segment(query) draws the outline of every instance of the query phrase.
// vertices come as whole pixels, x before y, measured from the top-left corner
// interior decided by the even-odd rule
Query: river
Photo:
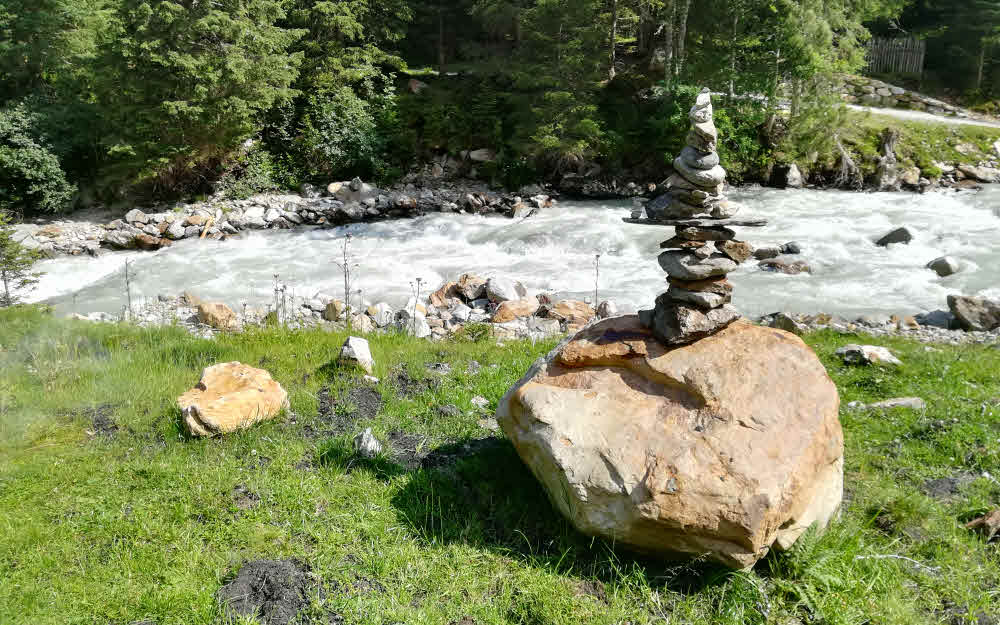
[[[53,303],[59,312],[120,312],[125,300],[124,264],[129,259],[133,300],[190,290],[202,297],[222,300],[235,307],[269,302],[275,278],[298,296],[321,294],[342,297],[344,276],[334,262],[340,257],[343,237],[349,231],[356,285],[368,300],[401,305],[412,294],[410,283],[422,278],[424,293],[465,272],[502,274],[523,282],[531,291],[550,291],[571,298],[594,298],[595,255],[600,253],[599,299],[614,299],[624,311],[650,305],[666,284],[656,261],[660,241],[670,237],[672,229],[623,224],[631,205],[625,202],[565,202],[523,221],[460,214],[433,214],[418,218],[348,226],[332,230],[309,229],[248,233],[225,242],[185,241],[155,253],[115,253],[96,258],[59,258],[40,262],[39,270],[46,272],[31,299]],[[736,287],[734,302],[746,315],[755,316],[777,311],[834,313],[849,317],[870,313],[907,314],[944,308],[949,293],[1000,297],[1000,186],[977,192],[943,191],[925,194],[743,189],[732,194],[749,212],[770,218],[766,228],[740,228],[740,237],[758,246],[797,241],[814,273],[791,276],[762,272],[752,260],[730,276]],[[923,266],[942,254],[956,257],[963,265],[961,273],[943,279]],[[906,225],[916,233],[912,244],[879,248],[873,242],[893,228]]]

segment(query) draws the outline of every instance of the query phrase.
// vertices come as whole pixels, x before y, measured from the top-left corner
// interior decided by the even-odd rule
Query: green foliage
[[[113,133],[105,140],[114,171],[130,181],[151,180],[162,190],[181,190],[199,179],[200,174],[225,158],[255,131],[255,120],[264,110],[293,96],[290,87],[302,55],[288,53],[290,47],[304,32],[281,28],[275,24],[285,16],[279,0],[227,0],[179,4],[165,0],[119,0],[115,18],[116,36],[105,49],[101,61],[109,70],[100,98],[114,120]]]
[[[14,231],[9,214],[0,209],[0,308],[10,307],[17,303],[21,294],[25,291],[30,290],[38,281],[42,274],[31,271],[32,266],[40,258],[40,254],[34,250],[30,250],[14,240]]]
[[[74,189],[67,181],[59,162],[45,141],[38,136],[35,120],[25,111],[24,107],[0,109],[0,212],[22,213],[27,212],[55,212],[68,208],[73,197]]]
[[[255,147],[231,161],[218,181],[217,190],[223,196],[230,199],[245,199],[257,194],[277,191],[283,189],[297,187],[296,182],[288,170],[283,168],[275,162],[275,158],[263,148]]]
[[[349,87],[342,87],[336,90],[309,97],[302,125],[302,147],[308,177],[331,179],[339,175],[344,179],[354,174],[369,174],[376,171],[382,145],[372,104],[361,99]]]

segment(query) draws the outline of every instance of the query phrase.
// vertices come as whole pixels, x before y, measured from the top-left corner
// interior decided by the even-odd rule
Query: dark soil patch
[[[120,429],[113,419],[115,412],[115,408],[110,404],[103,404],[78,410],[73,412],[71,416],[89,420],[91,424],[91,431],[97,436],[104,438],[110,439],[116,436]]]
[[[437,375],[444,376],[451,374],[452,368],[449,363],[441,362],[437,363],[433,363],[426,365],[426,369],[430,372]]]
[[[391,376],[390,381],[396,390],[398,395],[403,398],[411,398],[424,392],[436,390],[440,385],[440,379],[431,378],[425,379],[413,378],[405,368],[398,368]]]
[[[952,499],[960,493],[961,488],[974,481],[975,477],[966,473],[951,477],[934,479],[926,481],[921,487],[921,490],[930,497],[939,501]]]
[[[232,494],[235,505],[242,510],[249,510],[259,505],[261,500],[259,496],[243,484],[239,484],[233,488]]]
[[[324,388],[318,393],[319,413],[314,423],[305,425],[306,435],[314,439],[323,436],[337,436],[354,431],[357,423],[375,418],[384,404],[381,395],[375,388],[360,385],[349,389],[341,398],[334,398],[329,387]]]
[[[499,449],[505,445],[505,441],[497,437],[487,437],[448,444],[433,450],[422,459],[421,467],[427,469],[447,467],[467,458]]]
[[[231,617],[253,617],[268,625],[289,625],[309,603],[307,593],[312,586],[308,568],[305,564],[294,560],[258,560],[245,563],[235,577],[218,591],[216,597]]]
[[[578,597],[588,596],[602,603],[608,604],[608,598],[605,586],[602,582],[594,580],[588,580],[577,583],[576,588],[576,593]]]
[[[375,579],[363,576],[357,576],[356,580],[350,585],[353,592],[360,594],[370,594],[374,593],[379,594],[385,594],[387,590],[384,585]]]
[[[945,609],[942,614],[946,621],[950,625],[968,625],[973,622],[976,625],[1000,625],[1000,618],[990,616],[985,613],[981,612],[971,615],[969,609],[963,606],[957,606],[946,601]]]
[[[449,625],[477,625],[476,621],[471,618],[466,616],[461,619],[462,620],[454,621],[450,622]]]
[[[396,431],[389,434],[388,439],[391,449],[391,458],[398,464],[408,470],[416,470],[421,468],[423,460],[429,451],[425,448],[427,439],[423,436]]]

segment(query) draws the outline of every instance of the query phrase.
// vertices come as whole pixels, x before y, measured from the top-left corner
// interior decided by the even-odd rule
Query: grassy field
[[[867,340],[890,347],[906,364],[898,371],[844,367],[832,354],[837,347],[859,339],[820,332],[808,338],[841,390],[846,441],[846,497],[841,518],[823,536],[807,535],[791,553],[771,555],[750,572],[730,572],[702,563],[647,562],[605,542],[578,535],[553,511],[535,480],[488,421],[500,397],[551,344],[474,342],[432,343],[394,336],[371,337],[380,385],[368,387],[334,364],[343,334],[268,330],[210,340],[192,339],[176,329],[151,330],[56,320],[31,308],[0,313],[0,623],[195,624],[256,622],[251,618],[230,618],[216,597],[246,562],[283,559],[290,571],[287,587],[251,587],[252,592],[305,605],[298,622],[365,624],[631,623],[722,624],[984,624],[1000,622],[1000,550],[962,525],[1000,502],[1000,349],[928,347],[904,340]],[[290,391],[291,414],[243,433],[210,441],[185,438],[173,400],[196,382],[203,366],[235,360],[266,368]],[[846,403],[917,395],[928,401],[928,411],[851,411]],[[351,454],[351,438],[367,426],[392,450],[378,462],[361,462]],[[427,369],[430,363],[449,363],[452,372],[443,375]],[[483,411],[471,402],[477,395],[491,402]]]

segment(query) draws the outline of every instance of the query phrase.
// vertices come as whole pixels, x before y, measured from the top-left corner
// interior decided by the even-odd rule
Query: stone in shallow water
[[[647,554],[702,556],[739,569],[752,566],[774,546],[787,549],[813,524],[824,527],[840,507],[843,489],[843,437],[838,417],[838,393],[819,359],[800,339],[784,332],[739,322],[711,337],[681,348],[664,347],[632,315],[598,322],[534,367],[498,404],[498,421],[520,456],[547,491],[554,506],[582,532],[607,538]]]
[[[668,251],[661,254],[658,259],[661,267],[666,273],[672,277],[684,280],[703,280],[711,277],[724,275],[736,270],[737,264],[730,259],[720,254],[716,254],[711,257],[703,259],[692,253],[681,251]]]
[[[748,243],[740,241],[731,240],[729,241],[723,241],[716,243],[716,247],[724,254],[737,263],[743,263],[751,257],[754,251],[753,246]]]

